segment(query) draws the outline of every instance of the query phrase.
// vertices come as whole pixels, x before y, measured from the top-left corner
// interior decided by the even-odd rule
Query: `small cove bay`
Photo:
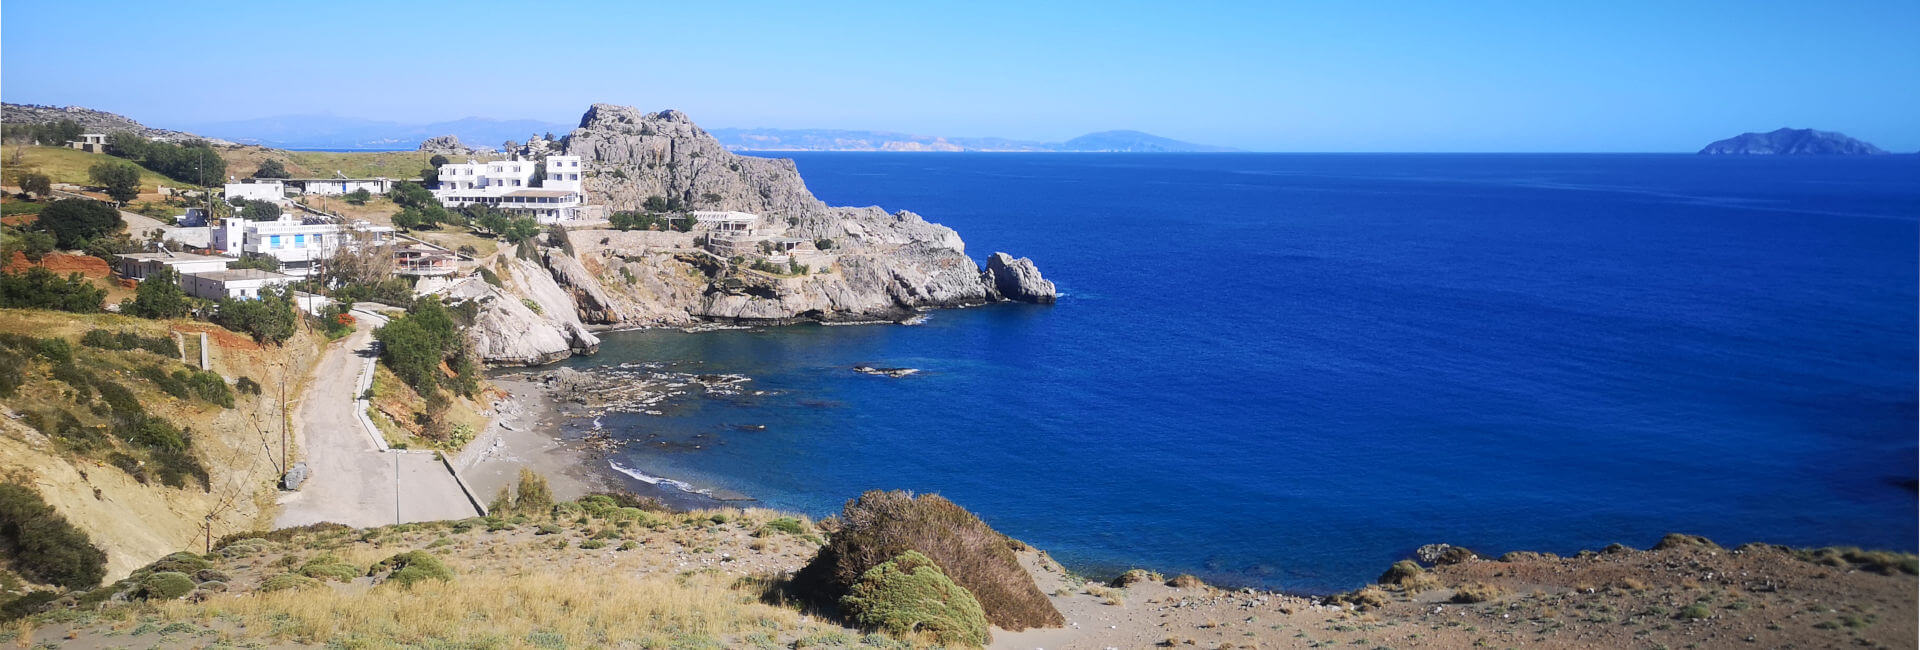
[[[668,400],[657,414],[607,413],[598,425],[628,443],[609,459],[634,473],[823,516],[863,490],[896,488],[943,494],[1076,569],[1100,575],[1138,566],[1226,583],[1320,592],[1356,587],[1424,543],[1447,542],[1490,554],[1519,549],[1568,553],[1618,542],[1645,548],[1667,532],[1699,533],[1720,541],[1915,549],[1916,225],[1920,215],[1920,156],[1726,158],[1674,155],[887,154],[792,154],[809,188],[830,204],[908,209],[960,231],[976,261],[994,250],[1032,258],[1064,294],[1056,306],[1006,305],[931,312],[922,324],[607,333],[600,354],[564,362],[581,370],[639,362],[679,372],[745,375],[741,390]],[[853,372],[862,365],[920,369],[898,379]]]

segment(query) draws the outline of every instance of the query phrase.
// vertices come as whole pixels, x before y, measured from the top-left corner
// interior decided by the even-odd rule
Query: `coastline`
[[[555,393],[555,387],[532,376],[553,372],[527,368],[488,379],[506,395],[495,403],[495,417],[491,424],[456,457],[455,464],[482,500],[490,502],[497,493],[518,481],[519,469],[526,468],[546,477],[556,500],[572,500],[595,492],[626,491],[682,510],[746,505],[754,500],[743,495],[716,496],[678,487],[685,483],[616,466],[611,449],[568,423],[592,415],[568,407],[572,404]]]

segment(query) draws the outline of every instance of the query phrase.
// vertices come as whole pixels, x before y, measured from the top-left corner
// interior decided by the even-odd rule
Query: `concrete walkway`
[[[327,522],[364,527],[410,522],[468,518],[479,514],[444,463],[431,452],[380,451],[356,416],[356,388],[365,360],[377,355],[371,332],[385,323],[384,317],[356,305],[357,331],[331,346],[316,365],[296,414],[296,436],[311,476],[298,492],[282,493],[276,528]]]

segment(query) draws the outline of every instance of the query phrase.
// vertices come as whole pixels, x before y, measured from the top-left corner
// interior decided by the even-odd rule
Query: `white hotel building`
[[[532,187],[536,163],[530,160],[505,160],[484,162],[450,163],[438,168],[438,186],[432,193],[447,208],[457,208],[472,204],[484,204],[511,212],[533,216],[542,224],[574,220],[584,202],[580,156],[549,156],[545,158],[546,176],[541,187]]]

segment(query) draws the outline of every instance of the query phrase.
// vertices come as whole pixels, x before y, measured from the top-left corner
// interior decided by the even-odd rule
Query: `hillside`
[[[176,553],[122,582],[55,600],[48,611],[0,635],[26,643],[194,647],[214,642],[236,645],[360,647],[412,646],[761,648],[924,647],[935,641],[927,632],[889,635],[842,621],[843,612],[806,606],[804,574],[842,524],[763,510],[667,512],[643,502],[596,496],[570,503],[473,519],[356,530],[334,525],[228,535],[208,554]],[[1486,560],[1460,549],[1393,566],[1372,586],[1330,597],[1213,588],[1187,576],[1167,577],[1138,569],[1107,582],[1065,572],[1044,553],[1008,539],[1012,561],[1066,619],[1063,625],[1015,631],[992,627],[990,645],[997,648],[1618,647],[1912,647],[1916,639],[1911,556],[1886,558],[1840,550],[1808,552],[1756,544],[1726,550],[1698,537],[1670,536],[1650,551],[1616,547],[1566,558],[1524,552]]]
[[[1889,153],[1871,144],[1839,133],[1806,129],[1781,128],[1767,133],[1750,132],[1711,143],[1697,153],[1703,155],[1871,155]]]
[[[114,113],[76,106],[59,107],[28,104],[0,103],[0,122],[8,124],[47,123],[65,120],[72,120],[80,124],[85,132],[96,133],[109,133],[117,131],[130,131],[150,138],[197,139],[209,139],[182,131],[150,127],[130,118]]]
[[[108,557],[108,579],[115,579],[163,555],[204,541],[203,519],[214,512],[214,535],[255,528],[270,520],[279,455],[278,432],[283,374],[289,393],[297,393],[304,368],[317,346],[312,336],[298,336],[284,347],[264,347],[220,327],[190,320],[159,321],[115,315],[0,309],[0,335],[64,341],[72,351],[71,366],[45,359],[24,361],[25,383],[0,402],[0,468],[7,468],[4,479],[33,485],[47,502],[91,535]],[[190,368],[176,355],[164,356],[145,350],[109,350],[82,344],[82,336],[93,329],[176,342],[197,358],[200,332],[207,332],[213,372],[231,382],[241,377],[271,389],[259,395],[235,390],[231,409],[166,391],[177,389],[152,380],[154,370],[167,375]],[[107,438],[105,429],[123,417],[114,403],[110,384],[128,389],[149,416],[160,418],[188,432],[183,469],[177,469],[168,451],[134,439]],[[194,466],[204,468],[204,481],[190,477]],[[9,353],[7,363],[22,363]]]
[[[504,141],[525,139],[529,134],[565,131],[569,125],[535,120],[519,119],[507,120],[472,117],[456,120],[417,124],[322,115],[290,115],[231,121],[192,124],[194,130],[239,143],[282,149],[348,149],[385,150],[414,149],[422,140],[452,133],[467,142],[496,147]]]

